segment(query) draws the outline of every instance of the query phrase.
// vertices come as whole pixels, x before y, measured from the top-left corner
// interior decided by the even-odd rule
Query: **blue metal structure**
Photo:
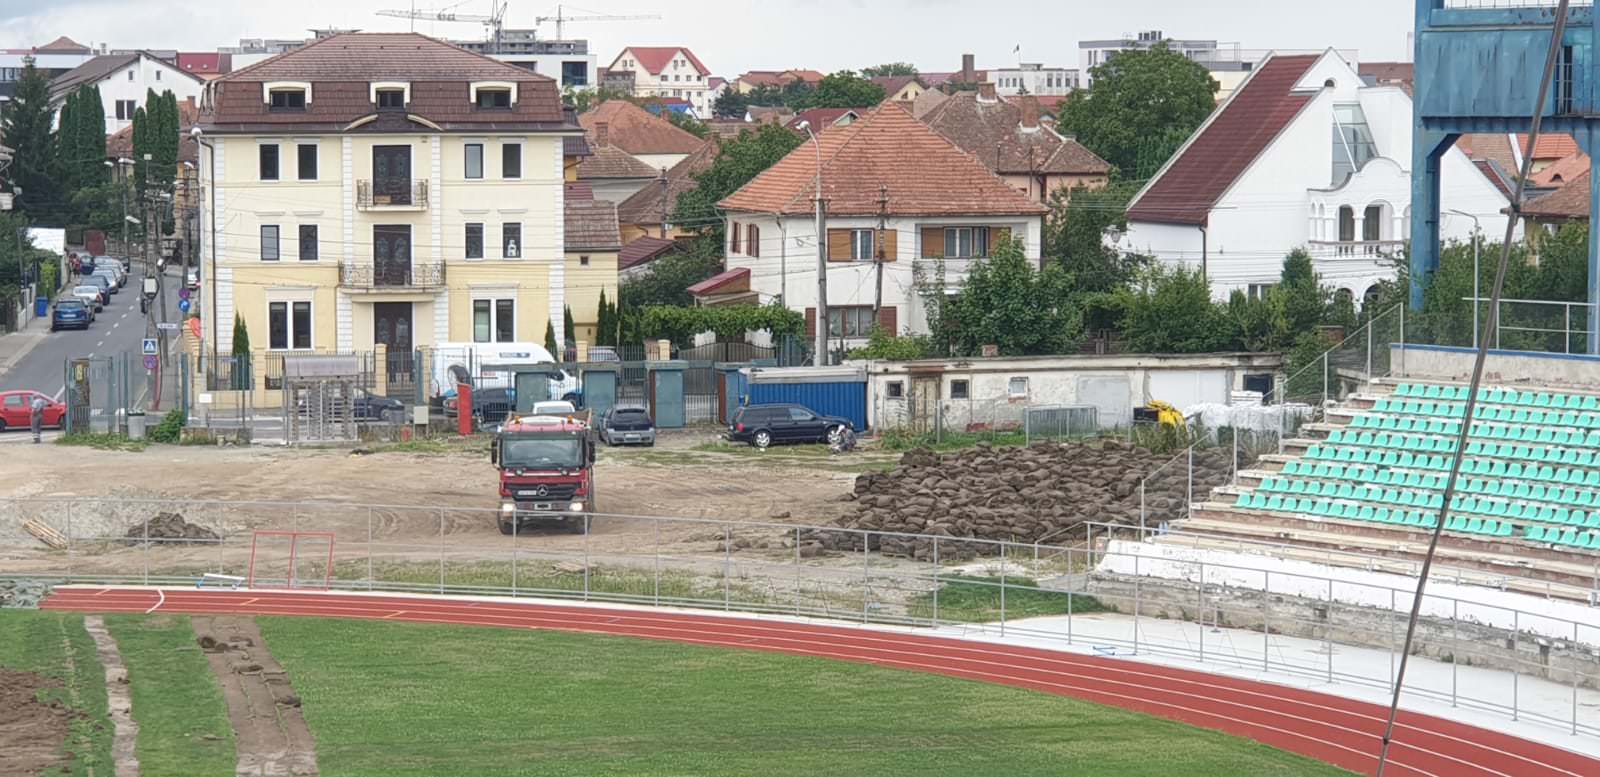
[[[771,370],[748,369],[743,372],[747,380],[744,404],[794,403],[802,405],[819,414],[848,419],[857,432],[867,430],[867,383],[865,373],[856,369],[836,368],[783,368]]]
[[[1528,132],[1555,20],[1555,6],[1530,1],[1519,7],[1501,0],[1486,8],[1480,0],[1415,0],[1415,77],[1411,220],[1410,307],[1421,308],[1424,291],[1439,263],[1440,207],[1440,159],[1461,134]],[[1570,133],[1591,159],[1591,173],[1600,148],[1600,33],[1592,5],[1572,3],[1550,90],[1542,107],[1541,132]],[[1587,301],[1600,304],[1600,229],[1590,229]],[[1591,353],[1600,353],[1600,318],[1591,307],[1587,341]],[[1600,216],[1600,175],[1590,174],[1591,224]]]
[[[672,429],[686,427],[686,407],[684,387],[684,376],[688,366],[686,362],[673,360],[648,362],[648,407],[658,429]]]
[[[616,405],[617,392],[620,374],[620,367],[608,364],[601,366],[587,365],[579,370],[584,406],[591,411],[591,417],[598,424],[612,407]]]

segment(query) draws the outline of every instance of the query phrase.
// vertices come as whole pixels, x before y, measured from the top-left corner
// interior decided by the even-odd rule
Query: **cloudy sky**
[[[979,68],[1016,63],[1018,45],[1024,60],[1075,66],[1077,41],[1117,36],[1157,28],[1174,37],[1215,39],[1251,49],[1356,49],[1363,60],[1402,59],[1413,6],[1408,0],[1343,0],[1334,3],[1303,0],[805,0],[587,0],[584,7],[565,4],[566,13],[660,14],[660,20],[570,24],[567,37],[587,37],[603,66],[625,45],[686,45],[719,74],[732,76],[749,69],[804,67],[827,71],[897,60],[911,61],[925,71],[956,70],[962,52],[976,53]],[[408,22],[374,16],[375,9],[410,7],[407,0],[0,0],[0,48],[35,46],[64,34],[82,42],[121,48],[212,50],[245,38],[298,38],[310,27],[355,27],[368,30],[405,30]],[[555,4],[548,0],[511,0],[506,27],[531,27],[535,16],[555,14]],[[442,37],[480,37],[483,29],[473,24],[417,22],[417,30]],[[487,13],[491,0],[416,0],[416,8],[454,7],[458,13]],[[553,24],[542,28],[553,37]]]

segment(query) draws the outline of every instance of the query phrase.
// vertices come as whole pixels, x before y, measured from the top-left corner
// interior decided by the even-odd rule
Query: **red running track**
[[[1318,692],[1124,660],[932,636],[785,621],[692,614],[659,609],[618,609],[519,602],[279,591],[166,590],[117,588],[68,587],[56,589],[43,604],[43,609],[91,612],[145,612],[317,616],[552,630],[624,636],[821,657],[913,670],[1031,689],[1132,710],[1248,738],[1361,773],[1373,774],[1388,708]],[[1396,777],[1530,777],[1534,775],[1600,777],[1600,761],[1577,753],[1432,716],[1401,711],[1387,774]]]

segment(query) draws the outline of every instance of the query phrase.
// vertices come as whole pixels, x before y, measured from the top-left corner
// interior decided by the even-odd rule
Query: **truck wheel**
[[[763,430],[755,433],[752,439],[752,446],[758,449],[765,449],[769,447],[772,441],[770,432]]]
[[[504,535],[513,535],[515,532],[515,523],[506,521],[498,521],[500,533]]]

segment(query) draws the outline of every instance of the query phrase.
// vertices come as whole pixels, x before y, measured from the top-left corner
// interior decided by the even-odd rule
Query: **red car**
[[[46,404],[43,412],[42,425],[46,427],[57,427],[62,426],[67,407],[62,403],[56,402],[38,392],[27,390],[16,390],[0,393],[0,431],[11,429],[29,429],[31,422],[31,405],[35,396],[43,398]]]

